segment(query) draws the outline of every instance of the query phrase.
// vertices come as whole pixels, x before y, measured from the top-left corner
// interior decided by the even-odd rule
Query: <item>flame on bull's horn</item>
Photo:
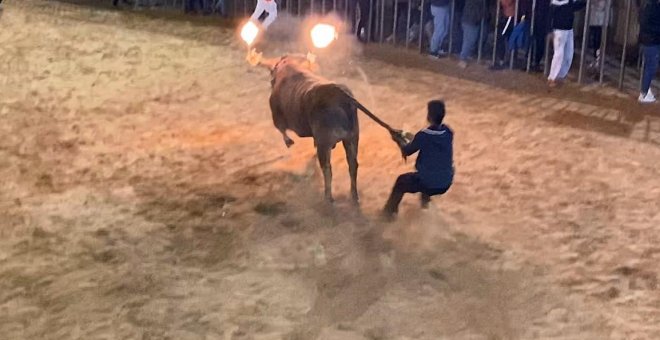
[[[248,46],[252,45],[256,38],[259,32],[259,28],[257,26],[254,22],[250,20],[244,24],[242,29],[241,30],[241,38],[246,42]]]
[[[317,48],[324,48],[330,45],[337,37],[337,32],[334,26],[329,24],[319,23],[314,26],[311,31],[311,36],[313,44]]]

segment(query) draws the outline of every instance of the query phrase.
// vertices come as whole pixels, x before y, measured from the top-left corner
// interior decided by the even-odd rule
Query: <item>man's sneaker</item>
[[[443,58],[447,56],[447,52],[443,50],[441,50],[437,52],[429,52],[429,57],[431,58],[438,59]]]
[[[640,94],[639,98],[638,99],[639,103],[645,104],[649,104],[657,102],[656,101],[656,99],[652,92],[650,90],[645,94]]]
[[[468,63],[466,61],[463,60],[459,61],[458,66],[458,67],[462,69],[466,69],[468,67]]]
[[[556,80],[553,80],[549,79],[547,83],[549,88],[555,88],[559,86],[560,82]]]

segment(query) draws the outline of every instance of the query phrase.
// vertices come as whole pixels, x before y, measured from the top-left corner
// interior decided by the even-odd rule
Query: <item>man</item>
[[[430,11],[433,17],[434,29],[430,44],[429,54],[433,57],[441,57],[446,55],[445,51],[441,49],[443,42],[449,31],[450,20],[450,10],[451,0],[430,0]]]
[[[552,88],[556,87],[559,81],[565,79],[568,74],[572,63],[574,52],[574,33],[573,29],[574,23],[574,13],[586,7],[585,1],[569,0],[551,0],[551,26],[553,30],[553,39],[554,53],[551,65],[550,73],[548,79],[548,86]]]
[[[453,158],[453,132],[449,127],[443,124],[445,113],[445,106],[443,101],[436,100],[428,103],[427,119],[430,126],[418,132],[410,143],[405,143],[393,135],[393,139],[399,144],[402,154],[406,157],[419,152],[416,164],[417,172],[406,173],[398,177],[383,211],[383,217],[387,220],[392,220],[398,212],[398,207],[405,193],[421,193],[421,201],[423,209],[427,207],[432,196],[445,194],[452,184],[454,175]]]
[[[660,56],[660,0],[647,0],[640,12],[640,28],[639,39],[640,43],[643,47],[645,65],[643,73],[641,92],[638,101],[643,104],[649,104],[657,101],[651,90],[651,84],[656,75]]]
[[[550,9],[550,0],[537,0],[534,15],[534,31],[532,36],[533,50],[533,54],[531,70],[535,72],[543,72],[544,67],[540,64],[545,55],[546,40],[550,29],[550,17],[549,13]]]
[[[600,50],[602,42],[602,33],[603,27],[608,20],[607,17],[607,0],[592,0],[590,8],[589,29],[589,47],[591,48],[594,61],[588,66],[591,68],[597,68],[600,64]]]
[[[259,22],[259,18],[261,17],[264,12],[267,13],[267,16],[262,23],[263,29],[267,30],[270,25],[274,22],[277,17],[277,3],[273,0],[257,0],[257,4],[255,9],[250,19],[255,22]]]
[[[495,33],[497,36],[497,44],[495,54],[495,63],[491,66],[491,70],[502,70],[506,68],[506,47],[514,27],[514,16],[516,15],[515,4],[515,0],[500,0],[500,15],[497,29]]]
[[[465,0],[465,2],[461,20],[463,35],[462,46],[459,58],[459,68],[466,68],[468,65],[468,60],[473,54],[479,39],[480,28],[481,23],[485,16],[486,10],[486,4],[485,0]]]

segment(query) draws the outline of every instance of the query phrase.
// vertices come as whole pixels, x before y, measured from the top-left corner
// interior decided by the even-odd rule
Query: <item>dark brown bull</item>
[[[354,202],[358,203],[357,181],[359,128],[357,110],[361,105],[355,100],[347,87],[329,81],[317,75],[313,71],[315,64],[303,55],[288,55],[278,59],[265,60],[253,53],[247,58],[251,63],[267,67],[271,73],[272,92],[270,98],[270,104],[274,126],[281,132],[286,146],[289,147],[295,143],[287,134],[287,130],[293,131],[300,137],[313,137],[317,155],[323,174],[326,200],[333,201],[332,189],[331,150],[341,141],[346,153],[351,181],[351,195]]]

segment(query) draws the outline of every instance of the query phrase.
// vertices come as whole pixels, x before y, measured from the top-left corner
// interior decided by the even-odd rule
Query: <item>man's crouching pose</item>
[[[445,114],[445,106],[443,101],[436,100],[428,103],[428,111],[427,118],[430,126],[418,132],[410,143],[404,143],[401,139],[393,138],[399,145],[405,158],[419,151],[416,163],[417,172],[413,172],[400,175],[397,179],[391,194],[385,206],[383,214],[386,219],[392,220],[398,212],[398,207],[405,193],[421,193],[421,203],[423,208],[428,207],[431,196],[445,194],[452,184],[454,174],[453,159],[453,131],[447,126],[442,124]]]

